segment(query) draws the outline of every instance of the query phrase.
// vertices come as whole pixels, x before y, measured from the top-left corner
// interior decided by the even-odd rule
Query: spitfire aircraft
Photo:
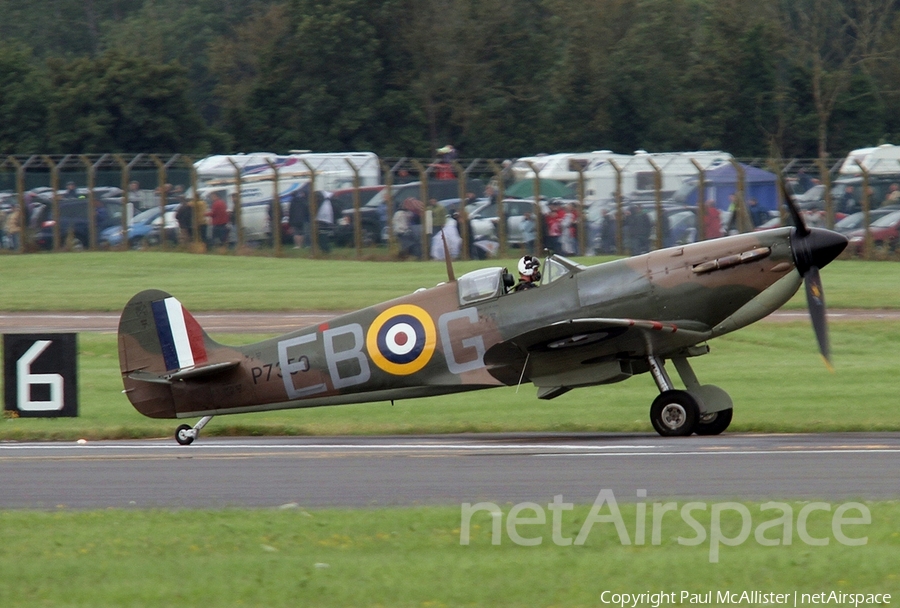
[[[184,446],[191,443],[215,415],[416,398],[532,382],[540,399],[553,399],[574,388],[614,383],[649,372],[660,392],[649,409],[654,429],[662,436],[721,434],[732,422],[733,402],[723,389],[698,381],[688,359],[709,353],[708,341],[756,322],[785,304],[805,281],[809,309],[821,353],[828,363],[829,351],[820,269],[842,252],[848,240],[833,231],[807,227],[788,193],[784,193],[794,226],[732,236],[664,249],[587,267],[555,254],[547,255],[539,288],[516,291],[513,277],[500,267],[478,269],[456,278],[448,260],[448,282],[248,346],[232,347],[214,342],[176,298],[163,291],[149,290],[136,294],[123,309],[118,330],[120,367],[127,397],[139,412],[152,418],[202,418],[193,425],[178,426],[175,439]],[[687,390],[676,390],[664,365],[671,360]]]

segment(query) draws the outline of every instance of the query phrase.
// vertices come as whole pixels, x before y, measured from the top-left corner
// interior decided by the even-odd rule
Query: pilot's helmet
[[[540,261],[536,257],[529,255],[521,257],[518,263],[518,271],[521,276],[534,276],[540,267]]]

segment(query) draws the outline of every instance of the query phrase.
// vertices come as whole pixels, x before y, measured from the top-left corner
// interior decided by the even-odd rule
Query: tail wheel
[[[733,414],[733,409],[728,409],[713,413],[706,416],[701,416],[696,428],[696,434],[705,436],[718,435],[725,431],[731,423]]]
[[[661,393],[653,402],[650,409],[650,417],[652,425],[660,436],[689,436],[696,430],[700,416],[698,403],[688,392],[679,390],[669,390]]]

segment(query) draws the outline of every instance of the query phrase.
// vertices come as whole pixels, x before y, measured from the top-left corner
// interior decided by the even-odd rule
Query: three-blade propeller
[[[835,232],[819,228],[808,228],[787,187],[785,180],[781,180],[784,199],[795,228],[790,239],[796,267],[804,279],[809,312],[821,354],[828,368],[832,370],[824,294],[819,270],[838,256],[849,243],[845,236]]]

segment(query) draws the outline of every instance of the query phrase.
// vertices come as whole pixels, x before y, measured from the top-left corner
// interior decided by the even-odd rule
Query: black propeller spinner
[[[821,228],[808,228],[786,185],[786,181],[782,178],[781,183],[785,201],[795,227],[790,239],[795,264],[804,280],[809,311],[820,352],[829,369],[832,369],[830,358],[830,349],[827,326],[824,294],[819,270],[838,256],[848,244],[848,240],[841,234]]]

